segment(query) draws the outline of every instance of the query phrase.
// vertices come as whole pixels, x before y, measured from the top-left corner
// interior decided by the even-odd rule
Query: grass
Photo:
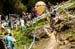
[[[43,27],[45,25],[47,24],[47,22],[43,20],[43,21],[39,21],[39,22],[37,22],[37,24],[33,24],[34,26],[31,26],[27,28],[27,30],[24,32],[19,31],[18,32],[16,30],[12,30],[13,33],[17,41],[15,45],[16,45],[16,49],[22,49],[23,48],[24,49],[24,45],[26,45],[27,46],[27,49],[31,43],[32,41],[33,40],[28,38],[28,34],[31,33],[33,30]],[[34,47],[31,48],[34,49]],[[44,22],[43,21],[44,21]]]
[[[21,31],[19,27],[18,26],[18,30],[15,29],[11,30],[11,34],[12,32],[14,36],[17,41],[16,41],[15,45],[16,49],[24,49],[25,45],[27,48],[28,49],[28,48],[30,45],[32,41],[32,39],[31,37],[30,39],[28,34],[37,29],[43,27],[43,26],[48,24],[48,21],[44,19],[46,19],[46,17],[41,19],[40,18],[37,22],[36,20],[36,23],[33,24],[32,21],[30,25],[29,23],[29,25],[24,32]],[[36,49],[34,48],[38,49],[37,48],[33,46],[32,49]],[[4,33],[5,32],[3,32],[2,37]],[[49,15],[44,15],[47,16]]]

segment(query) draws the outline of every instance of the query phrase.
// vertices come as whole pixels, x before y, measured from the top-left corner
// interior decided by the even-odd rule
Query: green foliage
[[[41,1],[43,1],[47,3],[48,2],[50,2],[56,4],[56,2],[60,2],[64,0],[59,1],[57,0],[0,0],[0,14],[5,15],[9,14],[10,13],[15,13],[19,14],[23,11],[31,11],[31,9],[35,6],[36,2]],[[74,6],[75,4],[74,5],[68,8],[73,8],[73,6],[75,9],[75,6]],[[71,1],[74,2],[75,0],[71,0],[70,3]],[[68,3],[68,5],[69,5],[69,4]]]
[[[66,9],[71,9],[75,8],[75,2],[74,2],[69,1],[65,3],[59,7],[57,11],[60,13],[61,12],[65,10]]]
[[[24,5],[21,1],[23,0],[0,0],[0,14],[2,14],[6,15],[10,13],[14,13],[19,14],[23,11],[26,11],[27,7],[26,9],[26,5]]]
[[[16,13],[20,13],[19,14],[23,11],[26,11],[27,10],[25,5],[23,3],[19,2],[18,1],[15,5],[15,9]]]
[[[41,19],[40,20],[33,24],[33,23],[29,24],[29,26],[26,28],[26,30],[23,32],[19,29],[18,31],[14,29],[14,30],[12,30],[13,35],[14,34],[14,36],[16,38],[17,41],[16,40],[15,47],[16,47],[16,49],[24,49],[25,44],[27,48],[29,47],[32,41],[32,39],[31,36],[28,35],[33,32],[32,31],[36,30],[36,29],[43,27],[43,26],[48,24],[48,21],[46,19],[47,16],[48,16],[48,14],[43,16],[45,16],[45,18]],[[35,47],[33,46],[32,49],[35,49]],[[29,37],[30,37],[30,38]]]
[[[25,32],[18,31],[14,30],[12,30],[13,33],[17,41],[15,44],[16,49],[24,49],[25,44],[27,46],[28,48],[32,40],[28,38],[25,34]]]

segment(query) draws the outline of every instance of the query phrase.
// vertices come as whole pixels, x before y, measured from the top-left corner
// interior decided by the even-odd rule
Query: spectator
[[[35,6],[32,10],[32,19],[36,17],[37,17],[37,12],[35,8]]]
[[[21,14],[20,19],[21,31],[24,31],[26,29],[25,22],[22,15]]]
[[[16,42],[15,38],[13,37],[11,33],[5,33],[5,35],[3,39],[4,39],[6,46],[7,49],[15,49],[14,44],[12,43]]]

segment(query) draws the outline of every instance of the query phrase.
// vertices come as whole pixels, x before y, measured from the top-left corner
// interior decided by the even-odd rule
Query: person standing
[[[15,41],[16,43],[16,40],[12,35],[11,33],[5,33],[5,35],[3,39],[4,39],[6,46],[7,49],[15,49],[14,44]]]
[[[37,9],[36,11],[35,7],[33,7],[31,13],[32,11],[32,18],[33,20],[36,16],[37,18]]]
[[[20,15],[20,21],[21,31],[24,31],[26,29],[25,22],[22,15]]]

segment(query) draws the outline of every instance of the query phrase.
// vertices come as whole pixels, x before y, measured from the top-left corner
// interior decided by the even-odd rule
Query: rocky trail
[[[68,23],[68,25],[67,25],[67,21],[66,23],[62,24],[63,25],[60,29],[60,31],[62,27],[64,29],[66,26],[64,28],[64,24],[66,24],[68,27],[69,25],[70,29],[67,29],[67,28],[62,32],[63,31],[59,32],[53,31],[51,33],[51,30],[49,26],[48,25],[40,29],[42,30],[43,28],[43,32],[39,31],[41,32],[38,36],[41,34],[43,34],[43,33],[47,35],[47,37],[43,38],[40,36],[40,39],[37,41],[35,43],[37,49],[75,49],[75,37],[74,39],[75,35],[74,30],[75,28],[71,26],[74,26],[74,21],[75,23],[74,19],[70,20]],[[39,33],[37,30],[36,33]],[[43,36],[45,36],[44,34]],[[70,22],[71,21],[73,22]],[[61,23],[60,22],[60,24],[61,24]],[[67,32],[68,32],[68,33],[67,34]]]

